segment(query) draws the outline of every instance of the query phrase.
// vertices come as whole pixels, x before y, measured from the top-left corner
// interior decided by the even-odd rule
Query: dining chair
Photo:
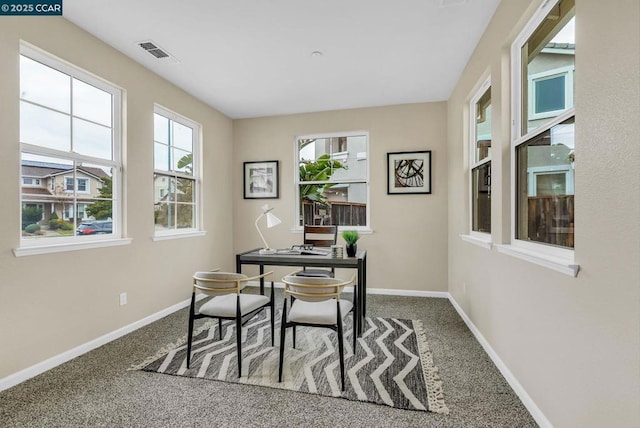
[[[344,360],[344,345],[343,320],[349,313],[353,312],[353,350],[355,354],[357,341],[356,326],[356,297],[354,286],[354,302],[340,298],[343,287],[355,283],[355,275],[348,282],[338,278],[318,277],[301,277],[290,274],[286,276],[282,280],[285,286],[284,293],[284,302],[281,320],[279,370],[279,382],[282,382],[286,331],[289,327],[293,327],[293,348],[296,348],[296,326],[329,328],[337,332],[340,364],[342,390],[345,391]],[[291,301],[289,311],[287,308],[289,299]]]
[[[315,247],[331,247],[331,245],[335,245],[337,241],[337,235],[338,229],[337,225],[322,225],[318,226],[310,225],[305,225],[304,228],[303,244],[308,245],[312,245]],[[335,269],[311,268],[303,267],[303,269],[295,274],[298,276],[311,277],[334,277],[335,273]]]
[[[274,288],[273,279],[271,279],[271,286],[270,297],[259,294],[246,294],[241,292],[247,285],[248,281],[258,280],[273,275],[273,270],[257,276],[249,277],[241,273],[221,272],[216,270],[212,271],[196,272],[193,276],[193,289],[189,317],[186,367],[190,367],[194,320],[207,317],[218,319],[219,340],[222,340],[222,320],[234,320],[236,328],[236,339],[238,366],[238,377],[242,376],[242,326],[268,306],[270,310],[271,336],[272,347],[274,344]],[[197,313],[195,309],[196,291],[214,297],[201,305]]]

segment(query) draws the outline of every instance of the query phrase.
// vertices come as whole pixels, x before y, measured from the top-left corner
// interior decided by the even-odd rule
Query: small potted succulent
[[[357,251],[357,242],[360,237],[358,231],[354,230],[346,230],[342,232],[342,236],[346,244],[346,248],[347,256],[354,257]]]

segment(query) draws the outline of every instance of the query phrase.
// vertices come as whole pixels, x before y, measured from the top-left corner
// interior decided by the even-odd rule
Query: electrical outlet
[[[127,303],[127,293],[125,292],[122,293],[121,292],[119,298],[120,306],[126,305]]]

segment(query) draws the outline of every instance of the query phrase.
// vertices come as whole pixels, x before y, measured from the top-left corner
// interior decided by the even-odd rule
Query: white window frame
[[[124,238],[123,189],[123,164],[124,142],[122,127],[122,111],[123,89],[87,71],[83,70],[68,62],[25,42],[21,42],[19,54],[48,66],[54,69],[111,94],[112,98],[112,159],[103,159],[68,151],[63,151],[31,144],[20,141],[21,153],[52,157],[75,163],[94,164],[110,167],[113,174],[112,179],[112,204],[113,234],[105,235],[50,237],[39,239],[19,239],[19,246],[13,250],[15,257],[33,255],[130,244],[131,240]],[[17,204],[20,210],[22,204]]]
[[[488,156],[481,160],[476,161],[476,137],[476,105],[481,98],[491,86],[491,78],[489,75],[482,83],[469,102],[469,174],[468,178],[469,188],[469,233],[467,236],[471,239],[462,238],[470,242],[477,243],[487,248],[491,248],[492,244],[492,237],[491,233],[481,232],[473,230],[473,201],[474,197],[473,186],[473,170],[492,161],[492,151],[490,151]]]
[[[571,66],[562,67],[530,75],[528,78],[528,89],[529,93],[528,104],[528,114],[529,120],[535,120],[555,117],[573,106],[573,89],[574,85],[573,80],[574,71],[575,67]],[[549,111],[539,113],[535,112],[535,106],[537,94],[535,87],[535,82],[563,76],[565,80],[565,92],[564,96],[565,102],[565,109]]]
[[[194,184],[193,196],[194,200],[194,228],[159,230],[154,229],[153,241],[199,236],[204,236],[206,233],[203,228],[203,215],[201,182],[202,160],[202,125],[163,106],[156,104],[154,106],[154,113],[162,116],[172,121],[192,129],[193,142],[192,140],[193,175],[184,174],[176,171],[167,171],[154,169],[154,176],[157,174],[165,177],[182,178],[193,180]],[[154,134],[153,147],[155,157],[155,136]],[[155,201],[155,187],[152,188],[152,193]],[[152,180],[153,187],[156,181]]]
[[[510,244],[497,245],[498,251],[574,277],[578,274],[580,267],[575,261],[575,249],[561,248],[539,243],[525,241],[516,238],[517,221],[516,214],[517,189],[516,184],[516,149],[521,144],[544,132],[575,115],[574,107],[569,108],[563,113],[522,136],[521,134],[523,117],[522,110],[522,47],[546,17],[560,0],[552,0],[543,3],[511,46],[511,126],[510,171],[511,187]]]
[[[366,187],[366,226],[338,226],[338,231],[349,230],[356,230],[362,233],[372,233],[370,214],[371,207],[370,188],[370,139],[369,132],[365,131],[349,131],[345,132],[324,133],[301,135],[295,137],[293,147],[294,153],[293,157],[294,161],[293,175],[293,179],[295,191],[294,208],[294,224],[292,228],[292,232],[302,232],[304,228],[299,224],[300,212],[300,190],[299,167],[299,152],[298,141],[302,139],[322,139],[342,137],[347,137],[366,136],[366,157],[361,156],[361,153],[357,153],[357,157],[358,161],[365,160],[367,164],[365,179],[340,180],[340,183],[362,183],[364,180]],[[339,160],[345,159],[349,152],[335,152],[334,158],[337,156]],[[312,184],[321,184],[326,182],[305,182]]]

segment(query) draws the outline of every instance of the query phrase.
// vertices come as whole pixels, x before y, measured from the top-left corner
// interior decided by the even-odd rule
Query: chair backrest
[[[238,292],[246,287],[248,278],[246,275],[242,274],[227,272],[213,272],[208,271],[204,272],[196,272],[193,277],[194,281],[194,287],[206,294],[211,295]]]
[[[310,225],[304,225],[304,244],[311,244],[317,247],[329,247],[336,244],[338,227],[335,225],[324,225],[320,226]]]
[[[282,280],[285,285],[285,295],[291,295],[301,300],[315,302],[327,300],[334,298],[339,299],[342,290],[345,286],[354,282],[355,276],[348,281],[336,278],[324,277],[304,277],[293,275],[287,275]]]

